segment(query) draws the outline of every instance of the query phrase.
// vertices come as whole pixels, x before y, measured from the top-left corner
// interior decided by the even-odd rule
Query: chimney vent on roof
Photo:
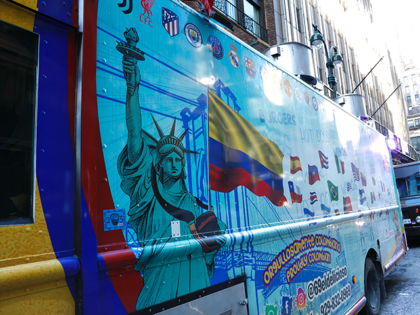
[[[293,74],[300,77],[301,79],[315,88],[322,91],[322,83],[320,84],[314,73],[314,68],[312,60],[312,49],[308,46],[298,42],[289,42],[285,43],[272,46],[265,51],[263,54],[273,60],[276,64],[292,73]]]

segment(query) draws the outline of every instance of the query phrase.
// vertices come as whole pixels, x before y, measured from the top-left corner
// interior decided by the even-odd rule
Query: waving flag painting
[[[374,192],[371,192],[371,202],[373,205],[374,201],[376,201],[375,195]]]
[[[331,209],[325,205],[323,204],[321,204],[321,210],[325,213],[323,214],[329,215],[331,213]]]
[[[310,192],[310,204],[312,205],[319,200],[317,198],[316,192]]]
[[[320,151],[318,151],[321,165],[321,169],[322,168],[328,169],[329,167],[328,161],[328,157]]]
[[[362,186],[367,186],[367,182],[366,178],[362,172],[360,172],[360,174],[362,181]]]
[[[309,184],[312,185],[317,181],[320,181],[320,179],[317,167],[315,166],[308,165],[308,172],[309,180]]]
[[[346,214],[352,211],[353,211],[351,203],[350,197],[343,197],[343,201],[344,213]]]
[[[334,156],[335,158],[337,170],[338,173],[341,173],[340,164],[340,162],[337,155]]]
[[[306,218],[313,218],[315,214],[315,212],[313,212],[306,208],[304,208],[304,215],[308,217]]]
[[[209,112],[210,160],[210,186],[212,190],[227,193],[240,186],[244,186],[257,196],[266,196],[275,206],[282,206],[287,200],[284,195],[283,182],[283,168],[282,164],[284,155],[276,144],[262,135],[254,126],[220,99],[213,91],[208,90],[209,96],[208,108]]]
[[[365,192],[364,189],[360,189],[359,192],[360,205],[361,204],[363,204],[366,200]]]
[[[298,171],[302,171],[302,169],[299,157],[296,157],[290,156],[290,173],[293,174],[297,173]]]
[[[355,181],[360,181],[359,168],[358,168],[352,163],[351,163],[353,175]]]
[[[336,166],[337,168],[337,172],[340,173],[344,174],[345,172],[344,165],[344,161],[339,160],[338,156],[337,155],[333,156],[335,157]]]
[[[328,186],[328,188],[330,195],[331,201],[338,201],[339,196],[338,193],[338,186],[335,186],[332,182],[328,180],[327,182]]]
[[[211,9],[213,5],[214,0],[200,0],[200,1],[204,6],[206,12],[208,16],[211,16],[212,11]]]
[[[301,203],[302,201],[302,194],[300,188],[296,185],[294,185],[292,181],[290,181],[288,182],[289,186],[289,189],[291,197],[292,203]]]
[[[323,218],[329,217],[331,212],[331,209],[325,205],[323,204],[321,204],[321,209],[324,215]]]

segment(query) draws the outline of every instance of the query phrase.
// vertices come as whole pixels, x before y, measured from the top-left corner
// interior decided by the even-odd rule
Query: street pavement
[[[414,240],[410,239],[408,243],[409,250],[406,256],[401,262],[385,279],[385,285],[387,294],[387,298],[383,302],[380,315],[420,315],[420,237]]]

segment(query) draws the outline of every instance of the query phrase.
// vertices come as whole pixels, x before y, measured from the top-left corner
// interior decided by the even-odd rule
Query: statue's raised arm
[[[144,146],[142,135],[142,121],[139,98],[139,86],[141,79],[140,71],[136,61],[144,61],[144,53],[136,47],[139,37],[134,27],[123,33],[128,43],[118,42],[117,50],[123,53],[123,71],[127,86],[126,105],[126,120],[128,132],[127,146],[128,152],[128,158],[131,163],[134,163],[139,157]]]

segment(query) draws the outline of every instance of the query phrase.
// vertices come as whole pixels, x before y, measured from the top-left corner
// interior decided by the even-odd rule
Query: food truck
[[[8,1],[0,0],[1,47],[0,62],[2,124],[1,144],[0,295],[0,309],[2,314],[229,314],[355,314],[363,308],[370,314],[378,314],[384,293],[384,278],[408,251],[390,153],[383,136],[298,78],[232,35],[216,23],[181,2],[169,0],[151,1]]]
[[[403,223],[406,230],[406,234],[408,238],[415,237],[420,235],[420,215],[419,211],[420,205],[420,196],[418,183],[420,183],[420,162],[413,162],[394,166],[395,177],[398,190],[403,218]]]

